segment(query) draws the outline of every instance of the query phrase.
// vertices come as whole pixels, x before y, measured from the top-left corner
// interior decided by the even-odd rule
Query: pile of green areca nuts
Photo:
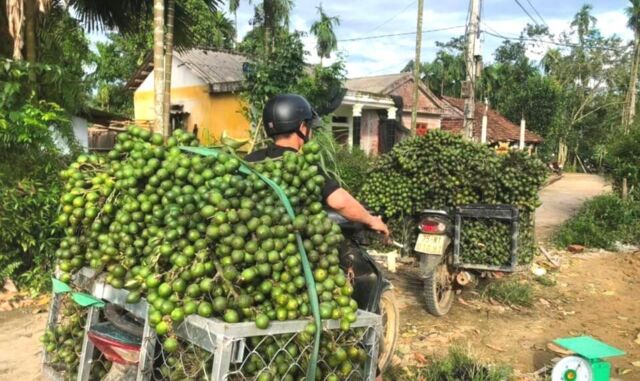
[[[47,328],[40,339],[43,344],[47,357],[47,364],[62,374],[65,381],[72,381],[77,379],[77,370],[78,370],[87,314],[87,311],[71,300],[70,296],[66,295],[61,297],[59,312],[55,326],[51,328]],[[94,359],[90,374],[90,380],[101,380],[107,373],[110,367],[110,363],[99,359]]]
[[[174,330],[188,315],[219,318],[229,323],[252,321],[259,329],[267,329],[272,321],[309,319],[310,323],[305,331],[297,334],[287,350],[301,355],[313,340],[316,327],[312,324],[308,287],[295,234],[301,235],[312,269],[318,295],[321,319],[340,319],[342,331],[347,332],[356,320],[357,304],[351,297],[353,290],[339,264],[338,248],[344,238],[338,225],[329,219],[321,203],[321,190],[325,179],[319,174],[320,147],[312,142],[305,145],[300,153],[289,152],[280,159],[267,161],[251,166],[251,172],[241,171],[242,161],[231,151],[220,150],[216,156],[202,156],[189,152],[179,147],[199,145],[192,134],[178,130],[164,142],[163,137],[138,127],[130,127],[127,132],[119,134],[114,149],[105,156],[81,155],[62,175],[66,182],[59,221],[66,233],[56,254],[62,282],[70,282],[73,274],[86,265],[106,275],[106,280],[112,287],[129,290],[127,303],[137,303],[144,297],[149,305],[149,321],[161,339],[164,351],[170,355],[178,352],[181,344]],[[328,379],[342,379],[367,358],[364,349],[351,343],[334,342],[330,333],[325,332],[321,355],[330,360],[318,366],[318,372]],[[303,367],[289,367],[292,359],[281,355],[271,368],[265,370],[256,363],[251,374],[261,380],[294,380],[305,374]],[[263,175],[277,183],[288,197],[296,216],[292,219],[275,192],[258,174]]]
[[[361,199],[374,211],[392,220],[414,216],[424,209],[452,208],[472,204],[508,204],[518,208],[520,215],[520,244],[518,250],[518,263],[530,263],[535,253],[532,215],[540,203],[538,193],[547,178],[547,169],[542,161],[526,152],[513,150],[501,156],[488,146],[463,140],[461,136],[435,130],[425,136],[406,139],[395,145],[392,151],[382,156],[375,165],[360,193]],[[468,263],[502,265],[510,263],[511,232],[498,226],[493,222],[479,220],[463,228],[461,252],[462,260]],[[497,234],[498,230],[508,235]]]

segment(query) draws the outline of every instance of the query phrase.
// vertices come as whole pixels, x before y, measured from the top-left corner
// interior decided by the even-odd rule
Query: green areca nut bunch
[[[353,290],[339,264],[338,246],[344,240],[339,227],[329,219],[321,204],[321,190],[325,180],[318,167],[320,146],[313,143],[306,144],[299,154],[288,152],[280,159],[255,164],[251,173],[240,171],[241,161],[232,153],[220,151],[216,157],[195,155],[184,151],[178,146],[198,146],[195,137],[178,129],[165,143],[161,136],[133,126],[125,133],[118,135],[117,144],[107,157],[82,156],[63,173],[67,193],[61,198],[62,210],[59,220],[66,232],[57,254],[62,281],[69,282],[73,273],[86,265],[106,274],[106,280],[111,286],[129,290],[127,303],[138,303],[144,296],[149,304],[149,322],[163,339],[164,350],[170,354],[179,350],[180,345],[174,333],[175,327],[191,314],[218,318],[230,323],[250,321],[263,330],[272,322],[308,318],[311,314],[308,285],[303,274],[302,260],[297,244],[296,233],[300,234],[313,271],[322,319],[340,319],[342,330],[347,331],[356,319],[357,304],[351,297]],[[260,177],[259,173],[276,182],[288,197],[295,214],[293,220],[274,190]],[[313,335],[303,332],[299,344],[313,339]]]
[[[64,300],[60,308],[60,313],[57,324],[52,328],[48,328],[40,339],[43,344],[48,357],[48,364],[64,374],[65,380],[75,380],[79,362],[79,354],[81,353],[86,317],[86,311],[82,310],[79,306],[68,300]]]
[[[361,199],[374,211],[392,220],[416,215],[424,209],[450,208],[471,204],[507,204],[516,206],[520,213],[519,263],[529,263],[535,253],[535,248],[532,215],[540,204],[538,193],[546,179],[547,169],[540,160],[521,151],[511,151],[505,155],[499,155],[488,146],[463,140],[461,136],[434,130],[425,136],[406,139],[395,145],[392,151],[382,156],[372,170],[360,193]],[[469,239],[462,239],[461,254],[465,262],[475,259],[484,261],[471,263],[509,263],[504,254],[511,241],[510,231],[504,238],[485,233],[498,228],[492,224],[485,225],[479,222],[467,225],[466,237],[483,236],[487,247],[501,248],[492,253],[482,249]],[[501,242],[490,243],[493,238]]]

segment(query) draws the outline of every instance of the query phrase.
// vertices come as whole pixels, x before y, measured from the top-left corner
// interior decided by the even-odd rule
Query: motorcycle
[[[383,333],[379,344],[378,367],[380,373],[389,365],[396,347],[399,329],[399,313],[396,305],[391,282],[386,278],[375,261],[368,253],[365,247],[368,241],[367,236],[367,230],[364,225],[348,221],[338,214],[330,211],[328,216],[341,227],[345,239],[340,250],[341,266],[346,273],[352,284],[354,289],[352,296],[360,309],[382,315]]]
[[[518,212],[516,208],[508,205],[471,205],[454,210],[425,210],[419,215],[418,224],[418,234],[414,248],[414,252],[420,259],[420,271],[424,284],[424,295],[427,311],[433,315],[438,317],[446,315],[451,309],[457,291],[476,284],[479,278],[486,277],[496,271],[511,272],[516,270],[517,260],[517,253],[513,248],[517,246]],[[512,231],[512,256],[510,265],[504,267],[465,264],[461,263],[455,254],[456,248],[460,249],[460,227],[456,232],[455,223],[456,218],[461,218],[462,212],[471,217],[493,218],[511,222]]]

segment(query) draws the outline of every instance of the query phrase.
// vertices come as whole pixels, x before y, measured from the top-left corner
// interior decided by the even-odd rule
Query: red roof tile
[[[488,121],[487,126],[487,140],[490,142],[511,141],[509,142],[519,141],[520,137],[520,127],[507,119],[495,110],[489,108],[487,112]],[[441,129],[455,133],[461,133],[464,122],[463,114],[464,110],[464,100],[459,98],[447,97],[443,97],[443,100],[452,107],[452,110],[446,111],[441,122]],[[475,114],[476,126],[473,132],[474,137],[479,140],[481,135],[481,123],[485,108],[485,103],[476,102]],[[543,142],[543,138],[531,131],[525,130],[525,142],[538,144]]]

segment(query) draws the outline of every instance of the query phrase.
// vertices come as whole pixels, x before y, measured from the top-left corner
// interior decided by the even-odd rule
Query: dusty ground
[[[632,366],[631,362],[640,361],[640,345],[634,342],[640,330],[640,302],[637,297],[640,287],[640,254],[595,253],[563,256],[561,269],[552,275],[558,284],[552,288],[535,284],[537,301],[532,308],[518,310],[481,301],[476,293],[464,292],[448,316],[437,319],[425,312],[421,293],[422,285],[413,271],[400,271],[394,278],[401,307],[401,336],[398,357],[405,365],[415,361],[414,353],[443,353],[450,344],[468,345],[480,356],[486,359],[510,364],[522,373],[529,373],[549,364],[555,354],[545,348],[553,338],[583,334],[593,335],[628,352],[627,356],[613,361],[614,365],[629,372],[619,377],[623,380],[640,380],[640,368]],[[39,339],[46,321],[46,313],[34,313],[30,308],[8,312],[0,312],[0,380],[39,380],[40,352]],[[542,191],[543,204],[536,217],[539,238],[546,239],[552,229],[571,215],[585,199],[603,192],[608,188],[603,180],[596,176],[569,174]]]
[[[0,312],[0,380],[25,381],[40,380],[41,349],[39,339],[43,332],[47,319],[47,312],[36,313],[34,309],[21,309],[8,312]]]
[[[558,355],[547,349],[547,344],[556,338],[581,335],[590,335],[626,351],[628,355],[612,362],[624,374],[618,377],[622,380],[640,380],[640,368],[632,366],[632,362],[640,361],[640,341],[634,342],[640,332],[640,301],[637,296],[640,286],[640,253],[590,253],[577,255],[563,254],[561,269],[550,276],[558,282],[556,286],[546,287],[534,282],[536,301],[532,308],[517,309],[485,302],[476,292],[465,292],[460,295],[449,315],[441,318],[432,317],[424,309],[421,293],[421,282],[415,272],[400,270],[403,276],[396,276],[394,282],[402,308],[401,336],[398,356],[402,364],[410,364],[416,361],[415,352],[427,355],[443,353],[450,344],[468,347],[481,358],[493,362],[507,363],[522,374],[531,373],[550,364],[552,359]]]

